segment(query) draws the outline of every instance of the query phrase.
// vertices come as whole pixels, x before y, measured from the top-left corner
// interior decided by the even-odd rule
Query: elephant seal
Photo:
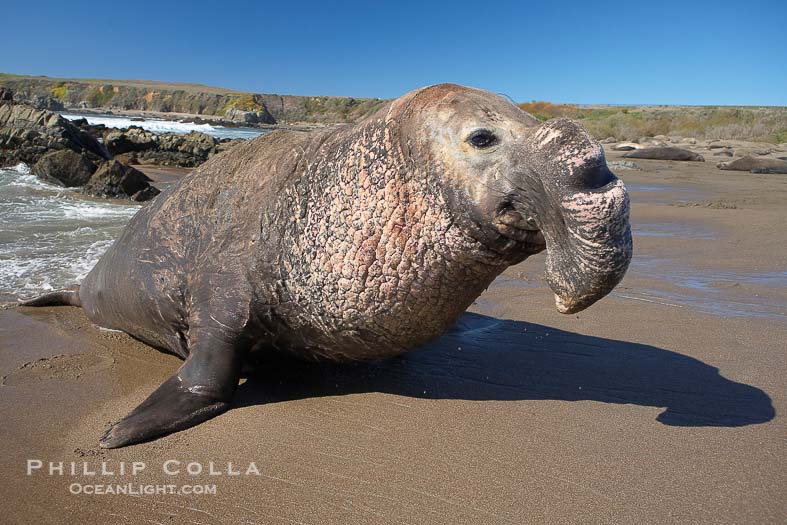
[[[642,149],[645,147],[637,143],[627,142],[617,144],[611,147],[615,151],[633,151],[638,149]]]
[[[680,148],[674,147],[654,147],[650,148],[643,148],[630,151],[622,156],[626,158],[662,160],[685,161],[695,161],[704,162],[705,158],[694,152]]]
[[[783,174],[787,173],[787,160],[769,158],[761,157],[746,156],[729,162],[724,162],[717,164],[717,167],[722,170],[750,171],[751,173],[768,174]]]
[[[251,140],[211,159],[138,212],[78,288],[48,294],[23,304],[78,304],[96,325],[120,330],[186,360],[177,372],[100,439],[102,448],[119,447],[191,427],[228,409],[239,379],[241,363],[250,352],[285,351],[307,359],[358,360],[391,357],[423,344],[444,332],[505,268],[547,248],[547,281],[555,293],[557,310],[566,313],[579,312],[609,292],[623,278],[632,254],[628,195],[622,183],[608,170],[601,146],[580,126],[567,118],[541,123],[502,97],[483,91],[444,83],[414,91],[386,105],[377,113],[358,124],[325,131],[277,131]]]

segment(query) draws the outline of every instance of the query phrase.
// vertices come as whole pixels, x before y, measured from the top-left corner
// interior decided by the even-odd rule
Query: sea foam
[[[140,205],[90,200],[75,191],[46,183],[29,174],[29,168],[23,164],[8,168],[0,168],[0,257],[0,301],[10,301],[65,287],[81,280],[111,245],[134,214],[140,209]]]
[[[61,114],[65,118],[71,120],[85,118],[89,124],[94,125],[102,124],[111,128],[127,128],[131,126],[137,126],[157,134],[166,133],[186,134],[194,131],[201,132],[219,138],[252,138],[265,132],[261,130],[252,128],[231,128],[206,124],[201,124],[158,119],[133,119],[128,117],[105,115],[97,115],[87,114],[83,115],[73,114]]]

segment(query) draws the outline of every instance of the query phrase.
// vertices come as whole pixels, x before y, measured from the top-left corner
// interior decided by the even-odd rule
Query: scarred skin
[[[548,247],[547,274],[559,311],[578,312],[608,292],[622,278],[631,256],[628,199],[622,184],[607,170],[601,147],[575,123],[561,119],[543,125],[502,98],[479,90],[446,84],[411,92],[358,125],[317,132],[278,131],[243,144],[207,162],[139,212],[75,292],[64,292],[61,302],[81,305],[90,319],[98,325],[119,330],[187,359],[180,371],[102,438],[102,447],[122,446],[191,426],[226,410],[236,387],[243,358],[251,351],[285,351],[310,359],[375,359],[400,354],[442,334],[503,270]],[[482,130],[496,140],[480,147],[471,139]]]

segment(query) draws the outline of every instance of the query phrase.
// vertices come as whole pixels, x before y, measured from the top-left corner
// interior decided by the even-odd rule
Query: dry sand
[[[513,523],[536,522],[782,522],[787,521],[786,398],[787,352],[787,176],[718,171],[712,164],[636,160],[642,171],[617,171],[632,189],[636,256],[626,280],[608,297],[579,315],[558,315],[542,278],[543,254],[510,269],[481,297],[452,333],[408,356],[377,364],[339,367],[274,364],[244,380],[234,410],[195,428],[149,443],[117,450],[99,450],[96,442],[108,423],[124,415],[178,367],[180,362],[117,333],[96,330],[75,307],[0,310],[0,439],[4,447],[0,459],[0,514],[4,522],[163,523]],[[217,495],[71,495],[70,484],[216,484]],[[218,469],[258,467],[260,476],[167,476],[161,471],[166,460],[193,461]],[[115,476],[25,475],[27,459],[70,463],[96,471],[104,461]],[[135,476],[117,474],[120,462],[145,462],[145,470]]]

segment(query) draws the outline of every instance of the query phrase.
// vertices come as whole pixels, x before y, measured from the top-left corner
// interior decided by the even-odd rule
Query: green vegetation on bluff
[[[247,93],[236,95],[229,95],[226,104],[221,110],[221,114],[225,114],[227,110],[232,108],[243,111],[262,111],[265,109],[263,104],[256,99],[255,95]]]
[[[92,89],[87,95],[88,99],[87,100],[92,107],[106,107],[117,92],[115,87],[110,84],[99,86]]]
[[[62,102],[68,100],[68,87],[64,85],[58,85],[52,88],[52,93],[54,97],[58,99]]]

